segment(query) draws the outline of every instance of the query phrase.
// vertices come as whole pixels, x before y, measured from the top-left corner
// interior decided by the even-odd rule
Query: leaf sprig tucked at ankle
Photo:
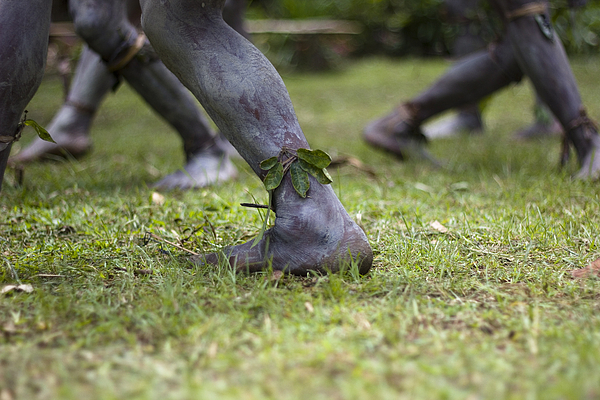
[[[313,150],[301,148],[297,150],[292,150],[284,147],[278,156],[267,159],[260,163],[261,169],[268,171],[263,182],[268,192],[278,188],[285,174],[289,171],[292,179],[292,183],[296,191],[302,198],[306,198],[310,185],[308,174],[313,175],[320,184],[328,184],[332,183],[332,179],[326,169],[331,162],[331,157],[325,152],[321,150]]]
[[[294,150],[283,147],[278,156],[272,157],[261,162],[259,167],[263,170],[268,171],[263,181],[269,195],[267,211],[261,231],[253,243],[252,247],[258,244],[262,238],[268,224],[270,212],[272,205],[273,191],[280,186],[282,179],[289,170],[293,186],[296,191],[302,198],[306,198],[310,185],[309,174],[313,175],[320,184],[328,184],[332,183],[332,178],[325,168],[331,164],[331,157],[325,152],[321,150],[313,150],[301,148],[297,150]],[[257,205],[243,204],[244,206],[261,207]]]

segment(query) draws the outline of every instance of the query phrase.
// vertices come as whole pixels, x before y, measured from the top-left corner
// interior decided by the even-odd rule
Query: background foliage
[[[313,1],[279,0],[252,0],[249,9],[249,18],[298,19],[311,19],[315,18],[352,20],[360,23],[363,28],[362,32],[349,40],[338,52],[348,52],[355,55],[374,54],[401,55],[446,55],[450,54],[454,40],[460,28],[445,17],[444,0],[425,0],[421,1],[399,0],[335,0]],[[558,33],[570,54],[597,53],[600,47],[600,2],[592,1],[582,8],[572,10],[568,8],[566,0],[551,1],[553,20]],[[499,29],[490,27],[494,18],[485,5],[479,16],[486,41],[493,40]],[[271,49],[285,52],[287,46],[287,58],[291,59],[290,48],[295,47],[295,41],[299,38],[271,36],[269,40]],[[278,58],[286,58],[280,54]]]

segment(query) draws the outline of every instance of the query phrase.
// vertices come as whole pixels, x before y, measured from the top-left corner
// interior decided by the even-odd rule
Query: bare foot
[[[183,190],[205,187],[211,185],[227,181],[237,177],[237,171],[230,158],[218,143],[214,146],[203,150],[193,155],[183,169],[168,175],[152,186],[160,190],[172,190],[176,189]]]
[[[17,154],[9,159],[9,163],[14,164],[23,164],[38,161],[51,156],[62,156],[69,155],[76,158],[84,155],[91,149],[92,145],[89,135],[89,129],[93,116],[94,112],[82,112],[77,108],[67,104],[64,104],[46,128],[56,143],[48,142],[38,138]]]
[[[594,134],[591,138],[591,144],[590,149],[584,157],[583,157],[580,170],[576,173],[575,177],[576,179],[591,180],[596,180],[600,179],[600,137],[598,134]]]
[[[430,162],[434,165],[440,167],[441,165],[437,160],[426,151],[425,146],[427,142],[427,138],[422,132],[420,126],[412,124],[404,108],[402,106],[389,114],[379,119],[371,121],[364,129],[364,138],[366,142],[375,147],[395,155],[398,159],[403,160],[409,158],[424,159]]]
[[[479,115],[468,112],[460,112],[456,114],[442,119],[436,122],[423,127],[423,134],[429,139],[439,138],[452,136],[463,133],[474,134],[479,134],[483,133],[483,125]]]
[[[192,257],[191,261],[196,264],[215,264],[225,260],[239,272],[254,272],[270,268],[297,275],[305,275],[310,271],[321,272],[338,272],[343,265],[350,266],[353,262],[357,263],[359,272],[363,274],[368,272],[372,264],[373,257],[371,248],[363,231],[351,219],[329,186],[320,185],[311,177],[311,186],[308,197],[304,199],[299,197],[292,186],[290,178],[287,174],[280,187],[275,191],[274,202],[277,217],[273,228],[266,231],[262,239],[254,246],[252,241],[236,246],[225,248],[222,252]]]

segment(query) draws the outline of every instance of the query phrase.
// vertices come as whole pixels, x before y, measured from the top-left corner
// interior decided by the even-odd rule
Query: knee
[[[119,57],[119,53],[122,52],[134,44],[137,37],[137,32],[135,28],[127,19],[125,5],[122,1],[94,0],[84,1],[84,0],[72,2],[71,11],[76,32],[87,44],[92,50],[99,54],[105,62],[112,62]]]
[[[74,15],[74,28],[77,35],[87,42],[95,41],[105,33],[108,31],[110,22],[110,16],[106,16],[101,10],[84,10]]]
[[[142,12],[142,27],[146,33],[153,30],[159,30],[161,25],[177,24],[202,25],[209,25],[221,16],[225,0],[174,0],[166,7],[156,0],[140,0]]]

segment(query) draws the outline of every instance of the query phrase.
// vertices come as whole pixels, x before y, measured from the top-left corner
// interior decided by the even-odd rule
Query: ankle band
[[[585,107],[581,107],[579,111],[579,116],[570,121],[566,128],[567,131],[569,132],[583,126],[590,129],[585,129],[585,135],[587,139],[592,135],[591,130],[597,131],[597,127],[593,120],[588,117]]]
[[[512,21],[519,18],[527,16],[534,16],[540,14],[544,14],[546,11],[546,4],[542,2],[533,2],[535,3],[530,3],[523,6],[515,10],[511,11],[505,13],[505,17],[508,21]]]
[[[115,72],[125,67],[142,48],[146,42],[146,37],[144,33],[140,33],[137,37],[133,45],[129,47],[124,55],[119,56],[107,63],[107,67],[110,72]]]

